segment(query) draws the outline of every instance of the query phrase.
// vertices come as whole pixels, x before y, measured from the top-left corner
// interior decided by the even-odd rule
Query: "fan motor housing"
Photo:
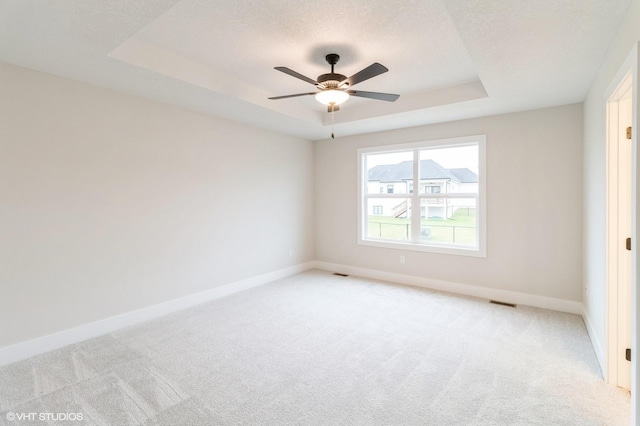
[[[342,81],[347,79],[348,78],[344,75],[336,73],[329,73],[325,74],[319,75],[317,79],[318,83],[323,83],[327,81],[333,81],[342,82]]]
[[[346,75],[344,75],[331,72],[327,74],[318,75],[318,83],[323,83],[326,81],[332,80],[340,82],[340,81],[348,79]]]
[[[317,80],[318,82],[317,87],[322,90],[329,90],[331,89],[335,90],[339,89],[341,90],[346,89],[350,84],[346,81],[347,77],[341,74],[333,73],[328,73],[319,76]]]

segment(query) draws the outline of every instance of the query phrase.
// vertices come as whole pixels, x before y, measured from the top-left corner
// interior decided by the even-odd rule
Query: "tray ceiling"
[[[271,101],[266,97],[311,91],[313,86],[274,70],[273,66],[286,66],[312,78],[330,70],[323,57],[329,52],[341,55],[336,71],[349,76],[376,61],[386,65],[390,71],[358,85],[357,89],[401,94],[396,103],[350,98],[335,115],[336,133],[343,135],[370,132],[582,101],[631,0],[532,0],[525,2],[493,0],[322,1],[194,0],[127,1],[20,0],[0,3],[0,61],[22,66],[314,140],[328,137],[330,122],[325,107],[310,97]]]

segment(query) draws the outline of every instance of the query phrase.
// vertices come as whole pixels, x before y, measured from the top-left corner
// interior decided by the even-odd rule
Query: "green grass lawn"
[[[474,208],[459,208],[450,219],[421,219],[421,225],[422,229],[428,229],[429,236],[424,240],[431,242],[451,245],[476,246],[476,217]],[[411,229],[410,220],[406,218],[398,218],[387,216],[369,216],[368,227],[368,236],[372,238],[380,238],[403,241],[410,240]]]

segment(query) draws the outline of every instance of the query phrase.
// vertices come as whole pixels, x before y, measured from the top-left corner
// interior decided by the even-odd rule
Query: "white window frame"
[[[362,148],[357,150],[358,177],[358,245],[425,252],[478,257],[486,257],[486,135],[473,135],[468,136],[391,145]],[[368,198],[392,197],[410,199],[412,206],[420,206],[420,199],[425,197],[417,191],[404,194],[385,194],[375,193],[367,194],[367,175],[366,156],[375,153],[384,153],[413,152],[414,170],[414,185],[418,181],[419,161],[419,151],[426,149],[446,148],[471,145],[478,145],[478,194],[428,194],[452,198],[475,197],[476,201],[477,239],[478,247],[463,247],[420,242],[420,208],[412,208],[411,235],[411,241],[401,241],[366,238],[368,222],[365,217]]]

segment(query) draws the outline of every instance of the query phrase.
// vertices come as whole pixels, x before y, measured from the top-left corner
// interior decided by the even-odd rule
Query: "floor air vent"
[[[516,308],[516,305],[511,303],[502,302],[498,301],[490,300],[490,303],[499,305],[504,306],[515,308]]]
[[[345,274],[334,272],[333,275],[338,276],[344,277],[348,277],[350,275],[346,274]]]

